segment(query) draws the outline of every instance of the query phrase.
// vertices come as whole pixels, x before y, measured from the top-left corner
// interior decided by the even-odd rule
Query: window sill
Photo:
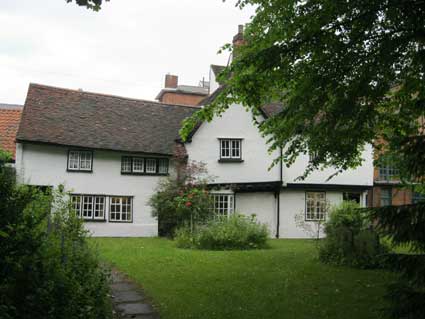
[[[94,171],[92,170],[77,170],[67,169],[67,172],[72,173],[91,173]]]
[[[241,163],[245,161],[242,159],[230,158],[228,159],[222,158],[217,161],[220,163]]]
[[[170,174],[168,173],[145,173],[129,172],[121,172],[121,175],[133,175],[150,176],[167,176]]]

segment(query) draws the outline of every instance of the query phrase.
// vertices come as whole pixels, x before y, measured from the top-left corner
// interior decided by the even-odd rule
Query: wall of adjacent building
[[[16,166],[20,182],[31,185],[44,186],[56,186],[63,184],[66,190],[73,193],[97,195],[133,196],[133,223],[108,222],[109,205],[107,205],[106,222],[86,222],[85,226],[96,236],[156,236],[158,231],[157,220],[151,216],[151,209],[147,203],[148,199],[153,194],[161,176],[121,175],[121,155],[128,155],[117,152],[99,151],[93,151],[93,173],[75,172],[67,172],[67,158],[68,148],[56,146],[25,144],[18,144]]]

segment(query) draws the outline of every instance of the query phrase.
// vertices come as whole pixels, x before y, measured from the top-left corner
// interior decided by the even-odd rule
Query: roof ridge
[[[36,83],[31,82],[30,87],[32,86],[44,88],[49,88],[66,91],[78,93],[82,94],[95,95],[107,97],[109,97],[133,101],[141,102],[150,103],[162,106],[181,107],[194,108],[198,109],[200,107],[198,106],[194,106],[178,104],[170,104],[153,101],[150,100],[133,98],[110,94],[79,90],[77,89],[64,88],[55,86]]]

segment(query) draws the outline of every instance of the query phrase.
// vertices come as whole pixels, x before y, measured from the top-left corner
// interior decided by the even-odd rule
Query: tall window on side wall
[[[382,188],[381,191],[380,201],[380,205],[381,207],[386,206],[388,206],[392,205],[392,189],[390,188]]]
[[[70,150],[68,153],[68,161],[67,170],[70,171],[91,172],[92,170],[93,156],[93,152],[92,151]]]
[[[220,216],[228,216],[234,212],[234,195],[232,194],[211,194],[211,197],[212,211],[216,214]]]
[[[326,198],[326,192],[306,192],[306,198],[305,221],[318,221],[325,220],[326,216],[327,207]]]
[[[219,161],[226,162],[224,161],[234,162],[238,162],[242,161],[242,139],[219,139],[220,147],[220,156]]]
[[[392,160],[389,156],[383,156],[379,159],[378,163],[379,179],[380,180],[388,181],[396,179],[399,175],[399,169],[396,168]]]

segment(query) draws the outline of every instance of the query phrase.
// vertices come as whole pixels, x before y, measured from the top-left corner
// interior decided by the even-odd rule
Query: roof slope
[[[88,148],[171,155],[180,129],[182,120],[194,113],[198,108],[185,106],[165,104],[149,101],[125,98],[121,97],[59,88],[37,84],[30,84],[17,137],[17,141],[37,142]]]
[[[10,109],[5,107],[8,105],[2,104],[0,108],[0,148],[9,152],[12,153],[13,159],[15,159],[15,149],[16,151],[15,143],[16,135],[17,133],[22,112],[22,108],[17,105],[9,105]]]

